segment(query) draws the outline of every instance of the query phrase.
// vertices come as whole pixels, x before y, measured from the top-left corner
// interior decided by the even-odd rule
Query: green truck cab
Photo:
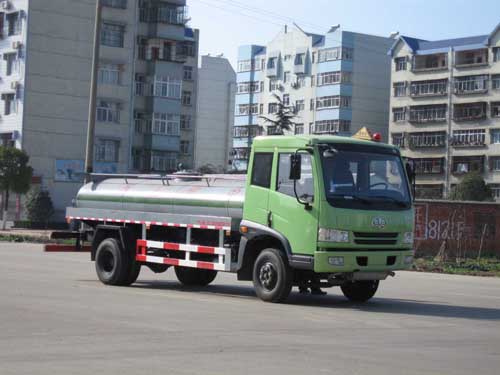
[[[394,271],[408,269],[413,261],[414,212],[410,186],[412,177],[397,148],[390,145],[338,136],[276,136],[272,137],[257,137],[253,142],[246,185],[243,216],[240,228],[243,238],[240,245],[241,252],[256,246],[255,242],[260,240],[263,247],[250,267],[239,269],[238,276],[242,279],[252,279],[258,295],[264,300],[279,301],[287,297],[293,285],[312,287],[340,286],[346,297],[355,301],[366,301],[374,295],[380,281],[394,275]]]

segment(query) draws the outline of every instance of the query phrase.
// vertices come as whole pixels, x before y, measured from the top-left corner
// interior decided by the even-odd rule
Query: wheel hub
[[[261,284],[265,289],[270,291],[270,290],[274,289],[275,286],[277,281],[277,273],[275,268],[273,264],[268,262],[261,266],[259,274],[259,279]]]

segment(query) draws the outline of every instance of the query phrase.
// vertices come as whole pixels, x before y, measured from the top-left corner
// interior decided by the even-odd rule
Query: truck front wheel
[[[96,252],[95,264],[97,275],[101,282],[108,285],[114,285],[127,286],[135,282],[140,272],[140,264],[136,262],[128,252],[119,243],[115,238],[108,238],[100,243]]]
[[[254,264],[253,273],[253,282],[256,293],[258,297],[267,302],[274,302],[276,303],[285,301],[290,293],[293,281],[293,275],[285,257],[279,250],[270,248],[262,251],[258,256]]]
[[[365,302],[372,298],[375,294],[378,288],[379,282],[378,280],[372,280],[368,281],[362,280],[364,281],[355,281],[349,282],[341,286],[341,290],[346,298],[353,302]]]
[[[175,267],[175,273],[178,279],[183,285],[190,286],[207,286],[216,278],[217,272],[212,270],[202,269],[183,267]]]

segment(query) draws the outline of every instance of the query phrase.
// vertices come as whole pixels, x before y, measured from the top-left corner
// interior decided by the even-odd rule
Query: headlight
[[[349,233],[348,231],[344,231],[332,229],[320,228],[319,231],[318,236],[318,240],[320,241],[333,242],[340,242],[344,243],[349,242]]]
[[[344,266],[344,257],[340,257],[342,256],[338,257],[329,257],[328,260],[329,264],[333,266]]]
[[[414,239],[414,235],[413,232],[405,232],[403,236],[403,243],[408,244],[413,244]]]

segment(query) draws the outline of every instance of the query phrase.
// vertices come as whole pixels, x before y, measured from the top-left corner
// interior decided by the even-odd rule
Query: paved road
[[[339,290],[331,289],[327,297],[310,297],[293,294],[287,305],[266,304],[256,298],[249,283],[236,282],[234,275],[219,275],[213,286],[197,291],[187,291],[178,285],[171,270],[161,276],[144,269],[136,285],[128,288],[108,287],[97,282],[93,266],[86,254],[43,254],[40,245],[4,244],[0,245],[0,374],[65,374],[240,374],[433,374],[498,374],[500,367],[500,279],[408,273],[402,272],[395,278],[383,283],[376,298],[364,306],[346,302]]]

